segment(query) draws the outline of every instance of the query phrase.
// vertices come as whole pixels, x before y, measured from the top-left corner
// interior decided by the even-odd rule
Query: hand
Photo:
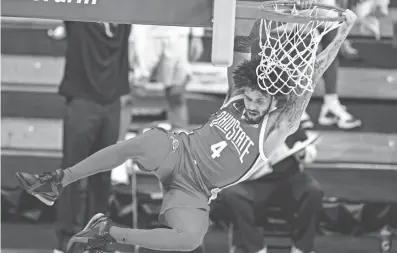
[[[352,27],[354,24],[357,18],[356,14],[352,11],[348,9],[342,14],[345,16],[345,20],[344,24],[348,27]]]
[[[348,34],[355,23],[357,17],[355,13],[348,9],[344,12],[343,11],[343,16],[345,16],[345,20],[340,26],[338,30],[338,35],[340,36],[347,37]]]

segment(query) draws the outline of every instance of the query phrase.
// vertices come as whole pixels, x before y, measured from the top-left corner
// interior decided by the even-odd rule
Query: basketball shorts
[[[167,225],[167,221],[164,219],[164,215],[167,210],[174,208],[191,208],[209,211],[208,200],[209,196],[200,184],[196,178],[197,170],[195,162],[190,153],[186,140],[186,135],[183,136],[179,134],[167,132],[159,128],[154,128],[134,138],[138,138],[137,146],[142,153],[141,155],[136,157],[135,161],[142,170],[152,172],[158,177],[162,184],[163,188],[163,201],[159,217],[159,221]]]

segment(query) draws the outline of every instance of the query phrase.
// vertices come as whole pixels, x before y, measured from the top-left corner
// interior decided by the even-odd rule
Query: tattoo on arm
[[[286,125],[290,130],[295,128],[299,123],[303,113],[305,111],[308,104],[310,100],[312,94],[313,93],[309,91],[305,91],[301,96],[296,95],[294,92],[291,92],[289,97],[284,107],[283,112],[284,118]]]
[[[332,45],[328,46],[325,50],[318,55],[314,64],[314,72],[312,78],[314,87],[318,82],[323,74],[331,64],[337,55],[341,46],[346,38],[344,37],[341,38],[337,38],[333,41]]]
[[[284,107],[283,113],[283,119],[285,123],[287,123],[286,127],[291,130],[292,129],[296,129],[300,122],[301,117],[307,106],[309,102],[313,92],[305,91],[300,97],[293,92],[291,92],[289,97]],[[312,87],[314,91],[317,84],[320,79],[325,71],[336,57],[339,51],[339,49],[346,37],[348,33],[340,32],[334,40],[316,59],[314,66],[314,72],[312,76]]]
[[[312,78],[314,86],[318,81],[319,81],[323,74],[329,66],[333,61],[337,55],[341,46],[347,37],[349,33],[352,26],[344,26],[342,25],[339,29],[337,34],[335,38],[333,40],[316,58],[316,60],[314,66],[314,72]]]

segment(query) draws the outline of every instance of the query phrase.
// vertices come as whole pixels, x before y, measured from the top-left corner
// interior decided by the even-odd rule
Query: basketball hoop
[[[310,9],[300,10],[294,1],[270,1],[262,4],[260,8],[266,18],[260,21],[260,45],[261,51],[259,54],[261,58],[260,63],[256,69],[258,84],[262,90],[266,91],[272,95],[281,94],[287,95],[292,91],[298,96],[302,95],[305,91],[313,92],[312,81],[312,77],[314,70],[314,64],[319,43],[321,39],[325,34],[341,25],[345,18],[342,14],[345,10],[340,8],[321,4],[313,4]],[[280,68],[284,74],[280,74]]]

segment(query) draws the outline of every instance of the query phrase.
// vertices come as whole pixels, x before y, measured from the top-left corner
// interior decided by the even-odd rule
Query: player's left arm
[[[333,61],[338,54],[339,50],[349,33],[349,32],[353,26],[356,19],[356,15],[350,10],[347,10],[343,13],[346,19],[339,28],[337,35],[327,48],[322,51],[317,57],[314,64],[314,68],[312,76],[312,86],[313,90],[315,89],[317,84],[321,79],[323,74]],[[291,92],[288,99],[285,104],[283,109],[280,114],[280,121],[283,126],[291,133],[295,132],[299,126],[300,120],[303,113],[306,109],[312,95],[312,92],[305,90],[301,96],[296,95],[294,92]]]

